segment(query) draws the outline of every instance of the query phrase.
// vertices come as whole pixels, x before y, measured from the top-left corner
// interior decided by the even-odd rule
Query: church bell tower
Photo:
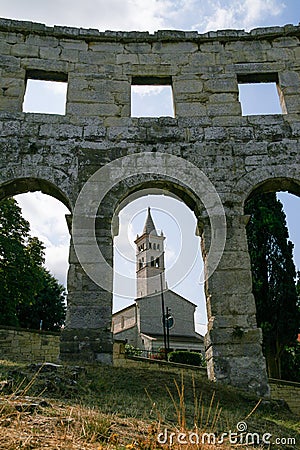
[[[166,289],[164,255],[164,242],[165,238],[162,232],[158,235],[151,215],[151,211],[149,206],[147,216],[142,235],[138,235],[135,241],[136,247],[136,264],[137,286],[137,297],[139,298],[160,292]]]

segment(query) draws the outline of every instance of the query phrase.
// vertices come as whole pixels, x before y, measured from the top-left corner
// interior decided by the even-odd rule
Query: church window
[[[143,266],[143,264],[141,260],[139,260],[139,268],[140,270]]]
[[[151,256],[151,266],[154,267],[154,258],[155,257]]]
[[[149,249],[153,248],[152,247],[152,243],[150,241],[149,243]]]
[[[155,262],[155,266],[158,267],[159,267],[159,258],[156,258]]]
[[[156,250],[156,244],[154,242],[153,247],[153,249]]]
[[[159,244],[157,244],[157,250],[161,249],[160,248]]]

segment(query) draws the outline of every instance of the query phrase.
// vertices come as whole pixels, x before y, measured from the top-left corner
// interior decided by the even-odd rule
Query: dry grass
[[[253,398],[248,398],[229,388],[219,387],[200,378],[154,371],[123,370],[111,368],[99,367],[96,372],[69,367],[63,367],[49,372],[47,368],[15,365],[3,363],[0,385],[0,449],[7,450],[63,449],[98,450],[147,450],[172,448],[176,450],[247,448],[242,445],[235,446],[225,439],[222,445],[204,444],[180,444],[175,441],[171,447],[169,441],[163,446],[157,440],[158,433],[186,433],[194,432],[201,436],[204,433],[215,433],[218,437],[222,431],[233,429],[238,421],[244,420],[257,432],[269,431],[274,435],[297,436],[297,419],[286,410],[276,412],[276,403],[267,406]],[[300,447],[275,447],[287,449]]]
[[[10,399],[6,397],[0,397],[0,448],[4,450],[62,449],[67,450],[92,450],[126,448],[127,442],[133,442],[137,439],[143,442],[145,428],[147,431],[147,424],[141,421],[118,418],[102,414],[98,411],[87,407],[66,405],[55,402],[49,403],[33,397],[19,397],[15,399]]]

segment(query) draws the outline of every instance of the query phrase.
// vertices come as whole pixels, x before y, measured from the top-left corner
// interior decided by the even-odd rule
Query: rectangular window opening
[[[172,81],[170,77],[133,77],[131,88],[131,117],[175,117],[172,85]]]
[[[275,73],[262,74],[248,74],[238,75],[239,100],[241,104],[243,116],[252,115],[286,114],[286,110],[282,93],[278,84],[278,75]]]
[[[26,78],[26,87],[23,105],[23,112],[30,113],[37,113],[52,114],[65,115],[66,108],[67,86],[68,77],[65,73],[61,73],[38,71],[28,71]]]

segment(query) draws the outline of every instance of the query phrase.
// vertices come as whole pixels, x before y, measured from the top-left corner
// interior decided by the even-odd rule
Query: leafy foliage
[[[204,364],[204,360],[203,356],[199,353],[195,352],[183,351],[176,351],[169,353],[168,358],[170,362],[182,363],[183,364],[198,366],[203,366]]]
[[[41,271],[42,284],[40,289],[34,297],[33,301],[28,305],[21,304],[18,309],[19,326],[28,328],[37,329],[41,326],[43,330],[58,331],[64,323],[66,311],[65,300],[65,292],[64,287],[57,282],[57,281],[45,268],[41,267],[39,270]]]
[[[65,316],[64,295],[64,289],[43,266],[44,260],[44,247],[37,237],[29,237],[30,225],[22,216],[22,212],[16,201],[11,198],[1,202],[0,207],[0,282],[1,286],[0,295],[0,324],[5,325],[39,329],[41,320],[43,320],[43,329],[56,330],[62,325]]]
[[[277,200],[274,192],[254,197],[247,202],[245,212],[251,216],[247,228],[247,233],[253,280],[253,291],[256,303],[257,317],[258,326],[262,328],[264,350],[267,362],[269,376],[276,378],[281,378],[281,359],[286,347],[296,343],[300,319],[295,282],[296,274],[293,259],[293,245],[288,239],[288,232],[284,213],[281,202]]]
[[[135,347],[129,344],[126,344],[125,347],[125,355],[130,356],[141,356],[142,352],[142,350]]]
[[[282,378],[287,380],[299,382],[300,378],[300,344],[298,341],[295,345],[287,347],[285,349],[282,356]]]

